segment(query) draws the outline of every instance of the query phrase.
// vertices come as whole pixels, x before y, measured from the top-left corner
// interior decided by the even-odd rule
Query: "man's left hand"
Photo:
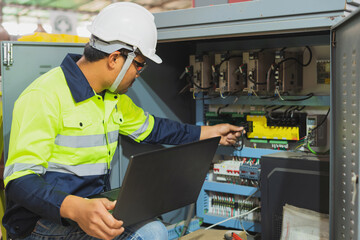
[[[201,131],[200,140],[218,136],[221,136],[220,144],[225,146],[234,145],[237,141],[237,139],[242,136],[240,135],[245,134],[245,132],[244,127],[232,125],[230,124],[216,124],[218,125],[210,126],[203,126],[201,127]]]

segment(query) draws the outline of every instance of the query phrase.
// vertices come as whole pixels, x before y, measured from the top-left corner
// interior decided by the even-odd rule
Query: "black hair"
[[[109,56],[110,54],[103,52],[94,48],[88,43],[85,46],[83,56],[84,54],[85,59],[90,62],[95,62],[99,60],[103,59]]]

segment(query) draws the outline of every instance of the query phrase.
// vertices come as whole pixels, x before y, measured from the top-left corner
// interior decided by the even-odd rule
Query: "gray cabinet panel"
[[[331,239],[359,239],[359,186],[357,178],[359,174],[359,138],[360,120],[359,116],[360,90],[359,76],[360,62],[360,12],[358,11],[332,29],[332,70],[331,91],[332,97],[331,110],[332,114],[331,131],[331,176],[330,189],[331,193],[330,210],[330,223]]]
[[[7,159],[8,149],[13,107],[14,103],[23,90],[38,77],[51,69],[60,65],[67,53],[76,53],[81,54],[83,51],[83,44],[56,43],[39,43],[17,42],[1,42],[1,71],[2,79],[3,101],[3,116],[4,126],[3,130],[4,140],[4,159]]]

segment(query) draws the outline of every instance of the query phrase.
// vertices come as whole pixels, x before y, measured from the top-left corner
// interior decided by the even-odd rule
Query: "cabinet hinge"
[[[14,44],[10,43],[5,42],[4,44],[3,42],[3,65],[8,66],[8,67],[12,65],[13,63],[13,45]]]

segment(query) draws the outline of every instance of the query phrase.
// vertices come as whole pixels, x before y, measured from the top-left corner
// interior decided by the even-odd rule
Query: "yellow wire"
[[[278,89],[275,90],[279,96],[280,99],[284,101],[284,100],[281,95]]]
[[[258,96],[254,90],[252,89],[251,89],[255,96],[258,97]]]
[[[302,146],[306,145],[304,144],[302,144],[298,146],[293,150],[296,150]]]

